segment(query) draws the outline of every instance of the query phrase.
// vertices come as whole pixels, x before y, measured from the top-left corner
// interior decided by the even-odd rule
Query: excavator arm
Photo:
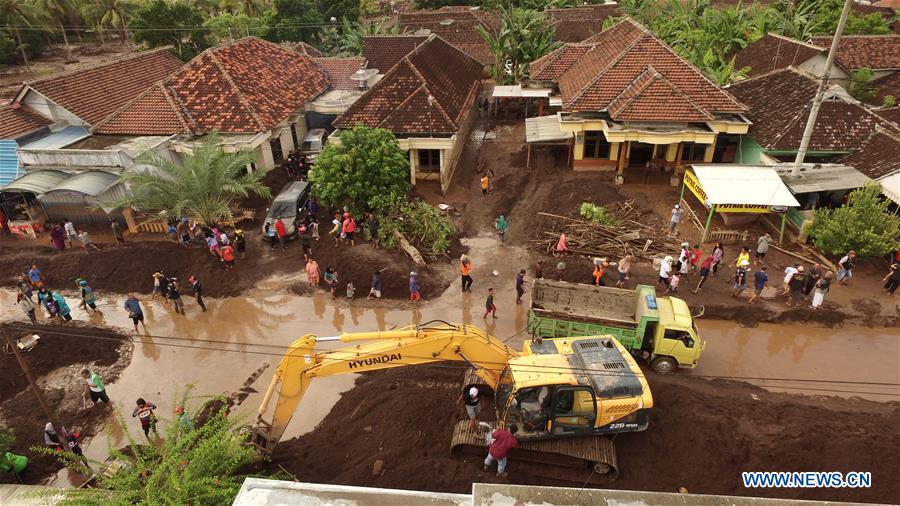
[[[313,378],[349,373],[357,373],[383,369],[444,361],[460,361],[469,364],[487,385],[496,388],[509,359],[519,356],[517,352],[476,327],[445,324],[429,324],[388,331],[347,333],[331,338],[319,338],[309,334],[292,343],[276,370],[259,408],[251,439],[252,443],[265,453],[270,453],[283,435]],[[364,342],[333,351],[315,350],[317,343],[336,340],[349,343]],[[271,421],[264,420],[273,397],[277,397]]]

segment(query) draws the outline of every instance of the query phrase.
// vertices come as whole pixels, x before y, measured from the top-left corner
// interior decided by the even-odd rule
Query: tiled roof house
[[[445,41],[455,46],[467,55],[485,65],[494,64],[494,58],[486,42],[475,27],[480,26],[490,32],[495,32],[499,26],[499,20],[494,13],[478,9],[463,7],[446,7],[436,10],[421,10],[402,12],[398,18],[398,24],[405,33],[420,35],[436,34]],[[375,67],[384,72],[389,69],[382,69]]]
[[[796,155],[809,114],[811,104],[818,88],[815,78],[799,70],[789,67],[731,85],[728,90],[750,108],[746,115],[754,123],[742,143],[738,158],[740,162],[752,164],[775,160],[792,161]],[[856,163],[864,159],[868,163],[880,156],[875,150],[876,143],[867,148],[877,131],[897,132],[897,126],[853,99],[840,86],[834,85],[827,92],[819,112],[806,157],[807,161],[831,162],[852,160]],[[879,170],[875,165],[853,165],[856,169],[870,177],[877,178]]]
[[[357,101],[333,122],[336,127],[344,129],[359,125],[382,128],[394,132],[403,148],[410,151],[411,177],[413,184],[418,179],[438,179],[443,192],[448,188],[458,158],[469,130],[483,69],[483,65],[440,37],[433,34],[401,59]]]
[[[835,59],[842,67],[849,69],[867,68],[874,71],[892,72],[900,70],[900,35],[892,34],[888,35],[845,35],[840,38],[838,49]],[[811,44],[824,48],[830,48],[832,37],[812,37]]]
[[[362,53],[368,69],[378,69],[380,74],[385,74],[398,62],[419,45],[426,41],[428,37],[424,35],[401,34],[403,35],[373,35],[364,37]]]
[[[609,17],[621,15],[618,4],[607,4],[587,5],[575,7],[556,9],[547,9],[543,12],[550,20],[555,29],[555,40],[568,43],[582,41],[602,31],[603,22]]]
[[[747,77],[753,77],[790,66],[795,67],[815,75],[821,75],[827,56],[827,50],[818,46],[773,33],[770,33],[735,53],[735,68],[739,69],[748,68]],[[839,73],[846,76],[843,70],[837,69]]]
[[[256,151],[256,165],[266,169],[281,161],[302,139],[306,131],[305,106],[330,88],[329,73],[311,57],[254,37],[247,37],[232,43],[206,50],[170,76],[151,85],[105,120],[94,126],[93,133],[107,135],[183,135],[189,143],[194,137],[216,131],[221,132],[226,149],[251,149]],[[341,86],[346,85],[346,75],[338,77]],[[176,151],[182,149],[177,142],[172,142]]]
[[[668,168],[694,161],[728,161],[738,142],[737,135],[746,133],[749,123],[742,115],[746,107],[711,81],[638,23],[630,19],[626,19],[580,43],[566,44],[531,64],[529,79],[534,83],[555,89],[562,104],[559,120],[559,129],[575,133],[574,164],[575,169],[616,170],[625,177],[627,168],[645,168],[648,164]]]

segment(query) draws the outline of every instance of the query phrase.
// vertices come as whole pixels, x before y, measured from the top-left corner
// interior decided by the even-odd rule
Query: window
[[[683,161],[703,161],[706,150],[706,145],[687,142],[683,144],[681,159]]]
[[[270,140],[270,145],[272,153],[273,161],[277,164],[283,162],[284,158],[280,140],[281,138],[277,137]]]
[[[669,329],[666,329],[664,335],[664,339],[670,339],[680,341],[683,343],[686,348],[693,348],[694,344],[694,341],[690,334],[686,331]]]
[[[440,150],[434,149],[418,149],[418,154],[419,158],[418,171],[423,172],[440,172]]]
[[[297,134],[296,125],[292,123],[290,127],[293,143],[295,147],[299,146],[298,138]]]
[[[587,131],[584,135],[584,158],[597,158],[608,159],[610,154],[611,146],[607,141],[602,131]]]

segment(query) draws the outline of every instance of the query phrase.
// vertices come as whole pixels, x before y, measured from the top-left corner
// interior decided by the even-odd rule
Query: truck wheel
[[[678,365],[676,361],[671,357],[665,356],[659,356],[652,360],[651,367],[654,372],[663,374],[672,372],[678,369]]]

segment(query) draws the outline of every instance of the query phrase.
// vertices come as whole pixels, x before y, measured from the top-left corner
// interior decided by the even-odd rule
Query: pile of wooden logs
[[[649,259],[659,255],[672,255],[679,251],[680,244],[676,238],[667,235],[663,225],[652,226],[639,221],[642,213],[635,209],[631,201],[608,205],[606,210],[619,221],[613,226],[589,222],[580,218],[573,218],[547,213],[538,213],[550,228],[542,231],[541,236],[531,240],[531,247],[550,253],[554,250],[561,233],[565,233],[567,238],[567,246],[570,253],[596,257],[608,257],[612,260],[630,254],[636,259]]]

